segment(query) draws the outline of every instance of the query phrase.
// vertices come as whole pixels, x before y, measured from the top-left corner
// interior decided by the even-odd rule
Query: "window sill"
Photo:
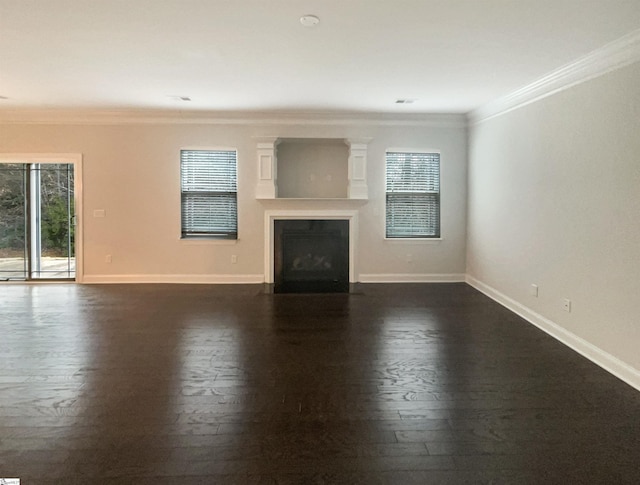
[[[391,243],[419,243],[436,244],[442,242],[445,238],[389,238],[385,237],[384,240]]]
[[[180,238],[180,243],[188,245],[193,245],[197,246],[204,245],[235,245],[238,241],[238,239],[230,239],[208,238]]]

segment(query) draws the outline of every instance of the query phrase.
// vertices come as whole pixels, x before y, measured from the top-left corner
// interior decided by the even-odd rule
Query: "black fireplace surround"
[[[274,293],[308,293],[349,292],[349,220],[308,220],[284,219],[274,221]]]

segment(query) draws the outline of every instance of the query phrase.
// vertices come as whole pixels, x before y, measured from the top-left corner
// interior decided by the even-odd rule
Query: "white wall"
[[[277,179],[278,197],[291,198],[347,198],[348,190],[348,165],[349,149],[344,140],[323,141],[322,143],[307,139],[302,140],[298,139],[293,141],[283,141],[277,145]]]
[[[467,271],[471,282],[529,317],[541,326],[635,385],[640,386],[640,184],[640,66],[636,63],[512,111],[476,124],[470,128]],[[563,311],[561,302],[565,297],[572,300],[571,314]],[[539,298],[528,294],[531,283],[539,284]]]
[[[464,117],[431,117],[423,122],[331,122],[295,124],[290,122],[202,123],[106,124],[0,124],[0,153],[82,153],[84,174],[84,272],[86,281],[163,281],[260,282],[264,272],[264,210],[271,209],[314,208],[359,209],[358,273],[364,280],[389,279],[421,280],[447,278],[450,274],[462,279],[465,269],[466,192],[466,129]],[[372,137],[368,157],[369,201],[318,201],[301,203],[296,201],[259,201],[254,198],[257,175],[256,136],[276,136],[288,138],[329,138]],[[236,147],[238,152],[239,194],[239,240],[234,242],[180,240],[179,150],[185,147]],[[442,152],[442,231],[444,240],[439,242],[390,242],[384,240],[384,154],[387,147],[436,148]],[[93,218],[95,209],[105,209],[106,218]],[[105,263],[106,254],[112,254],[112,264]],[[231,255],[237,255],[237,264],[231,264]]]

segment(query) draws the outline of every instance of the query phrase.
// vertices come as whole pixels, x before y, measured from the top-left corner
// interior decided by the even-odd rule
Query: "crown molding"
[[[470,124],[476,124],[519,108],[574,86],[636,62],[640,61],[640,29],[638,29],[574,61],[507,95],[490,102],[469,113],[468,118]]]
[[[0,109],[0,124],[63,124],[100,125],[139,124],[194,124],[217,125],[321,125],[325,126],[336,125],[346,125],[361,126],[365,125],[384,126],[422,126],[463,128],[467,126],[467,118],[465,114],[410,114],[331,112],[231,112],[148,110],[133,110],[129,109],[115,110],[69,109],[26,109]]]

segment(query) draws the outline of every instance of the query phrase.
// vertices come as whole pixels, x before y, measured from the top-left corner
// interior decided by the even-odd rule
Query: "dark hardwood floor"
[[[581,484],[640,483],[640,393],[465,284],[428,284],[362,285],[352,294],[266,294],[261,286],[156,285],[68,285],[4,285],[0,287],[0,477],[18,477],[25,484],[65,483],[186,484],[432,484],[436,483]]]

